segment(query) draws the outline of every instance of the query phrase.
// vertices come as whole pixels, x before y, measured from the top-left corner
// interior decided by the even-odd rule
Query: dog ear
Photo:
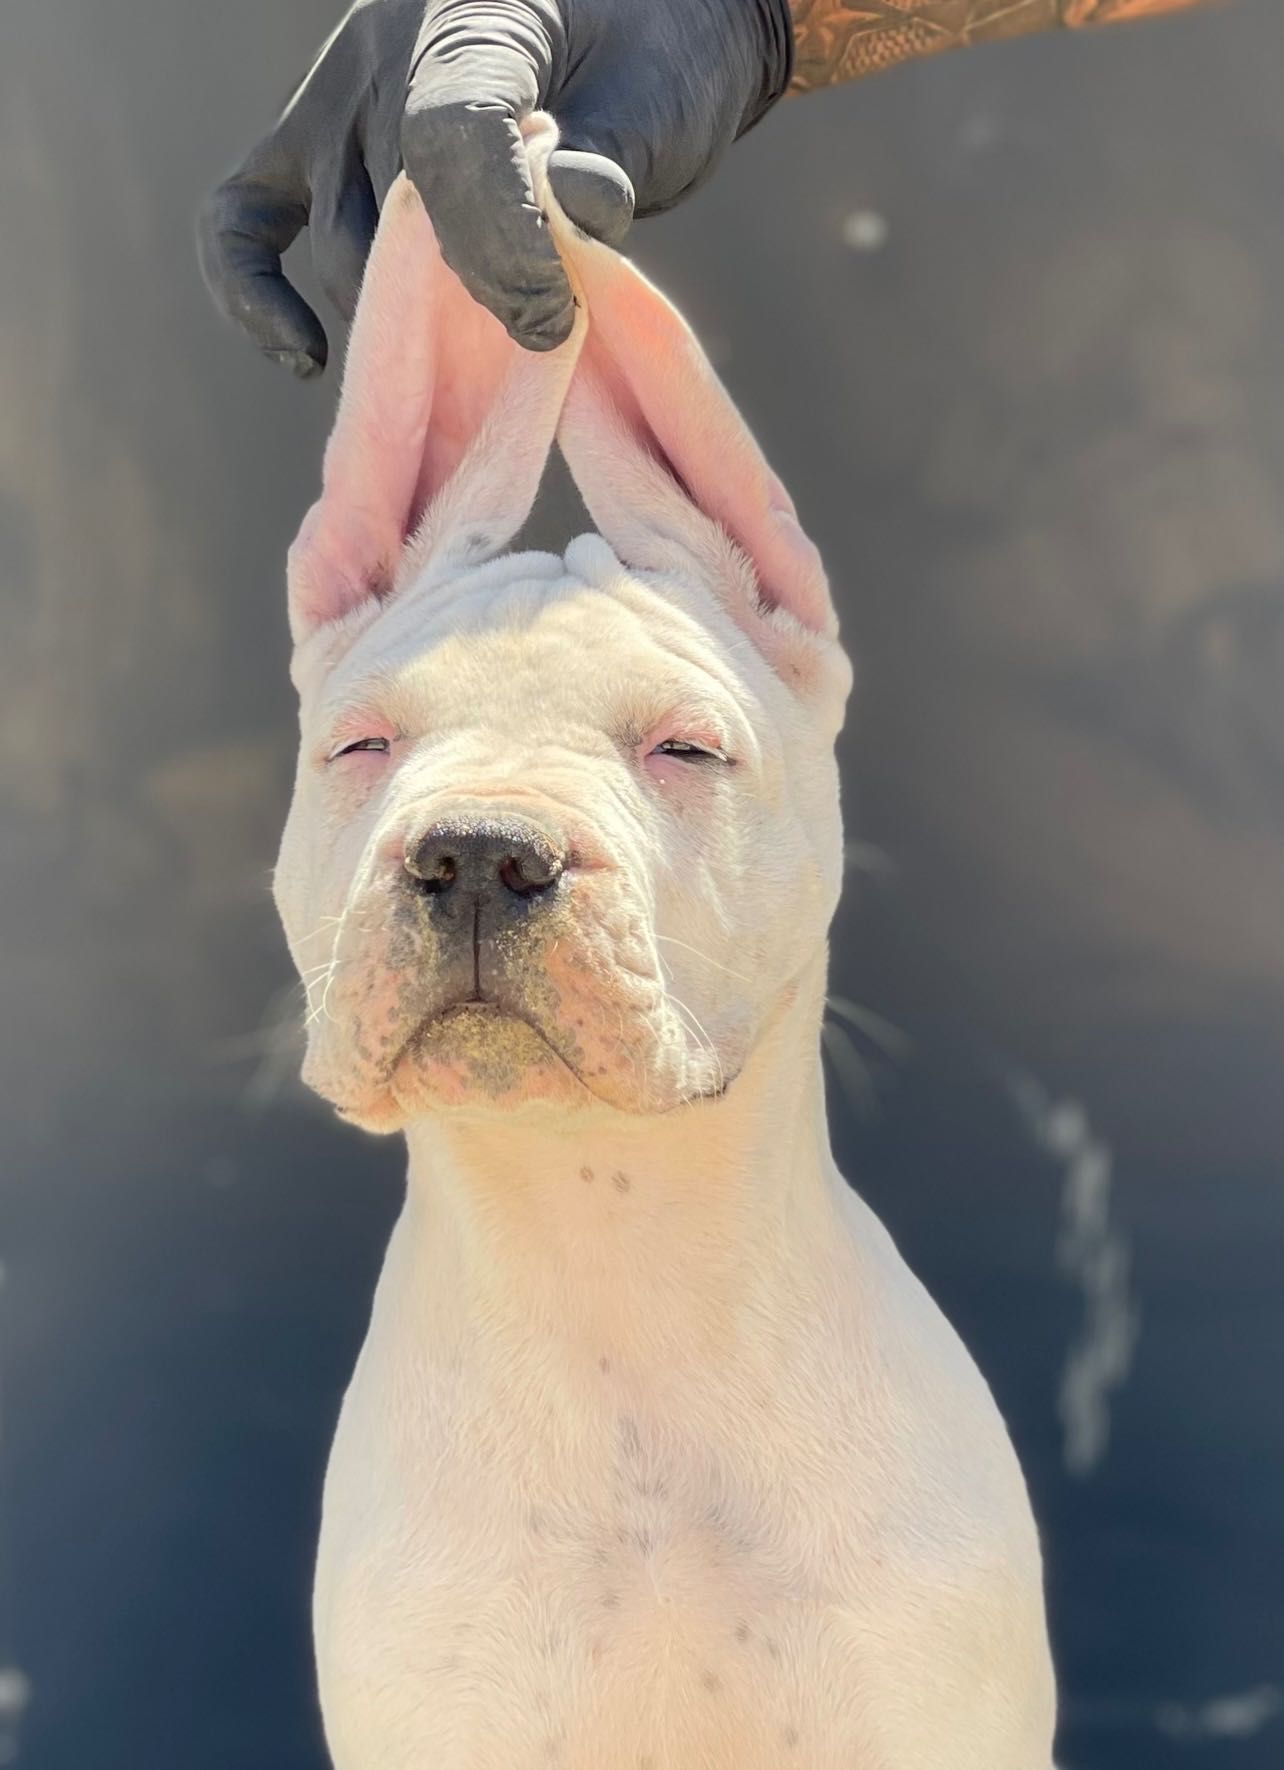
[[[820,555],[799,525],[794,505],[683,318],[627,259],[579,235],[563,246],[589,325],[557,437],[594,524],[624,562],[637,569],[689,574],[693,564],[782,673],[796,680],[822,658],[847,669],[836,650],[837,621]]]
[[[402,175],[389,192],[369,260],[349,343],[341,400],[325,457],[322,491],[289,551],[290,629],[297,643],[317,627],[337,620],[368,599],[387,597],[430,565],[446,570],[483,561],[506,548],[532,508],[583,334],[582,314],[569,343],[543,356],[519,349],[492,315],[472,298],[442,259],[430,221],[412,184]],[[533,177],[541,188],[555,132],[536,127],[526,139]]]

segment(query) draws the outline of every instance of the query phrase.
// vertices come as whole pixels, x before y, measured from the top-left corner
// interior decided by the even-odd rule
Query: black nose
[[[455,892],[478,896],[499,891],[520,898],[532,898],[550,889],[565,868],[565,855],[561,845],[552,835],[525,817],[507,815],[492,817],[465,816],[441,820],[406,840],[403,866],[419,890],[432,896]]]

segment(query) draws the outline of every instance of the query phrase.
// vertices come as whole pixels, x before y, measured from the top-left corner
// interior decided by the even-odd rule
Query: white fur
[[[484,445],[434,488],[418,543],[390,559],[384,514],[366,553],[350,490],[329,485],[293,565],[302,756],[277,879],[278,904],[311,1000],[308,1078],[350,1118],[407,1136],[410,1180],[329,1464],[314,1604],[326,1737],[339,1770],[777,1770],[1049,1770],[1054,1701],[1035,1531],[1019,1469],[989,1391],[958,1339],[833,1165],[818,1054],[828,923],[841,886],[841,830],[832,743],[847,679],[827,603],[800,536],[774,555],[749,455],[744,509],[688,506],[584,379],[562,439],[602,531],[555,555],[502,555],[527,496],[531,451],[508,473],[503,401],[483,417]],[[407,835],[446,810],[513,809],[562,831],[578,860],[531,936],[492,956],[503,1009],[443,1022],[432,930],[406,908],[400,856]],[[566,359],[543,369],[555,425],[577,353],[613,297],[584,258],[601,249],[558,237],[590,299]],[[663,734],[717,738],[736,766],[681,764],[650,754]],[[502,512],[476,565],[457,547],[479,474],[491,477],[481,509]],[[682,436],[738,439],[710,382]],[[326,758],[363,723],[396,735],[391,757]],[[670,325],[637,278],[614,348],[627,352],[628,314]],[[379,398],[350,366],[348,407]],[[380,244],[388,287],[397,268],[391,221]]]

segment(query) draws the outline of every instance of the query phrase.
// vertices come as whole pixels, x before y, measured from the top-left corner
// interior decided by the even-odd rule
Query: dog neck
[[[720,1360],[748,1317],[797,1315],[822,1279],[842,1186],[829,1153],[818,1037],[825,971],[823,953],[777,1006],[744,1068],[725,1094],[653,1119],[605,1111],[551,1116],[447,1117],[417,1122],[408,1131],[410,1166],[407,1200],[384,1280],[440,1348],[452,1344],[461,1359],[487,1352],[505,1369],[555,1353],[570,1364],[658,1371]]]

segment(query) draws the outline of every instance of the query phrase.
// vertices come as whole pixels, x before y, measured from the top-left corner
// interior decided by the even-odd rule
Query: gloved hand
[[[306,377],[324,368],[328,344],[320,320],[282,274],[280,257],[306,224],[321,285],[345,317],[351,317],[381,201],[403,163],[425,200],[447,262],[520,343],[537,350],[553,348],[570,334],[573,312],[570,289],[531,192],[517,123],[534,108],[552,112],[562,132],[551,170],[556,195],[572,219],[595,236],[619,244],[633,217],[666,210],[706,179],[727,148],[785,92],[791,72],[792,40],[788,0],[416,0],[358,0],[325,46],[272,132],[207,202],[199,226],[202,267],[216,302],[271,356]]]

